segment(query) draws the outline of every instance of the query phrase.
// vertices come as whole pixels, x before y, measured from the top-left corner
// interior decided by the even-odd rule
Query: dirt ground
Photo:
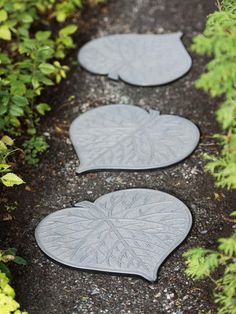
[[[202,31],[207,14],[214,10],[214,0],[174,0],[170,1],[162,0],[109,0],[107,4],[101,6],[96,10],[85,11],[79,23],[79,29],[76,40],[77,46],[66,61],[72,67],[68,77],[61,85],[50,90],[43,96],[43,100],[53,104],[53,109],[42,122],[40,130],[48,139],[50,147],[38,168],[23,167],[20,171],[27,185],[6,192],[11,199],[18,201],[18,206],[14,214],[15,220],[7,222],[0,222],[0,247],[16,247],[29,263],[26,267],[14,267],[14,286],[17,292],[17,298],[31,314],[48,314],[107,313],[111,314],[128,313],[140,314],[163,313],[201,313],[210,310],[215,314],[215,309],[211,297],[212,284],[208,281],[194,282],[184,274],[184,262],[182,255],[187,249],[196,246],[214,247],[217,237],[230,234],[230,226],[223,219],[233,208],[233,197],[229,192],[216,189],[212,177],[203,171],[204,163],[201,156],[204,152],[212,153],[220,149],[210,136],[220,130],[213,116],[218,101],[209,98],[202,92],[195,89],[194,82],[203,70],[206,60],[192,53],[193,67],[186,76],[170,84],[160,87],[144,88],[134,87],[122,82],[111,81],[106,77],[93,75],[83,70],[78,66],[76,56],[78,48],[90,39],[109,34],[134,32],[143,33],[157,33],[174,32],[180,30],[184,32],[183,42],[189,51],[192,37]],[[84,271],[65,267],[50,260],[37,247],[34,236],[35,227],[43,217],[52,212],[83,200],[93,201],[101,195],[117,190],[134,187],[142,187],[155,189],[170,193],[184,202],[191,210],[194,222],[192,230],[184,243],[167,258],[160,269],[156,283],[150,283],[139,277]],[[189,119],[198,125],[201,131],[201,141],[195,152],[188,158],[180,163],[167,168],[153,171],[105,171],[76,175],[75,170],[79,162],[68,138],[68,129],[72,120],[80,114],[95,107],[113,103],[135,104],[144,108],[158,109],[163,113],[180,115]]]

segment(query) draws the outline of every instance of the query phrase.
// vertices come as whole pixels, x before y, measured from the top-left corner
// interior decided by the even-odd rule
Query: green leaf
[[[54,85],[54,82],[51,80],[45,77],[43,77],[41,81],[43,81],[41,82],[48,86],[50,86]]]
[[[76,32],[74,31],[76,31],[78,27],[74,24],[71,24],[63,28],[59,31],[59,36],[63,36],[62,37],[70,35],[74,33]]]
[[[24,113],[23,109],[15,105],[11,105],[9,112],[9,114],[15,117],[23,116],[24,114]]]
[[[11,40],[11,32],[8,26],[4,25],[0,26],[0,39],[9,40]]]
[[[24,183],[24,181],[19,177],[13,173],[8,173],[6,174],[0,178],[3,184],[8,187],[11,187],[15,185],[19,185]]]
[[[37,89],[40,85],[38,78],[35,76],[32,77],[32,82],[31,80],[34,89]]]
[[[61,11],[58,11],[56,14],[56,18],[58,22],[64,22],[65,21],[67,16],[66,16],[65,12]]]
[[[13,96],[12,98],[12,102],[18,106],[23,107],[25,107],[28,103],[28,99],[26,97],[15,95],[17,96]]]
[[[12,146],[14,143],[13,139],[6,135],[4,135],[1,140],[2,142],[9,146]]]
[[[32,17],[30,14],[25,13],[21,15],[20,18],[21,19],[23,23],[32,23],[33,22],[33,18]]]
[[[9,57],[6,53],[0,53],[0,64],[10,64],[11,63],[11,59]]]
[[[186,263],[187,267],[186,271],[187,275],[195,279],[202,279],[210,275],[210,273],[214,271],[219,265],[220,261],[220,255],[216,252],[199,247],[197,247],[189,250],[182,255],[186,258]]]
[[[26,91],[26,87],[24,83],[23,82],[18,80],[15,80],[11,82],[11,94],[15,95],[19,95],[20,96],[24,95]]]
[[[5,114],[8,110],[8,108],[10,97],[8,96],[3,96],[1,100],[0,101],[0,115],[1,115]]]
[[[53,57],[54,53],[54,49],[50,48],[52,47],[46,46],[42,46],[44,47],[39,48],[37,52],[37,56],[38,60],[44,62],[49,59]]]
[[[234,98],[230,98],[232,97],[226,99],[226,100],[219,108],[216,112],[216,116],[219,123],[221,123],[221,124],[224,129],[228,129],[236,126],[236,97]]]
[[[18,28],[18,31],[19,35],[20,35],[25,38],[29,37],[30,35],[29,34],[29,30],[25,28],[25,24],[24,26]]]
[[[39,65],[39,67],[40,71],[44,74],[51,74],[55,71],[55,67],[52,65],[48,63],[43,63]]]
[[[0,153],[7,153],[8,151],[8,149],[4,142],[1,140],[0,141]]]
[[[21,123],[20,123],[19,119],[14,116],[11,116],[9,120],[10,124],[16,128],[20,127]]]
[[[0,272],[1,272],[5,274],[6,274],[7,277],[11,279],[12,275],[11,276],[11,271],[10,270],[4,263],[0,262]]]
[[[35,36],[37,40],[42,41],[44,41],[50,38],[51,34],[51,32],[49,31],[40,31],[36,32]]]
[[[27,261],[23,258],[19,256],[15,256],[14,261],[13,259],[14,263],[21,265],[27,265]]]
[[[234,255],[236,256],[236,233],[231,236],[232,237],[226,238],[222,238],[218,240],[220,244],[219,247],[220,251],[221,250],[227,255],[231,257]]]
[[[1,11],[0,9],[0,22],[2,22],[6,20],[7,20],[8,15],[6,11],[2,9]]]
[[[0,172],[6,172],[6,170],[8,170],[11,166],[10,165],[1,163],[0,166]]]
[[[60,38],[61,42],[67,47],[72,47],[73,45],[73,41],[71,37],[67,36]]]
[[[17,252],[17,249],[15,248],[8,248],[5,252],[4,256],[5,255],[11,255],[15,256]]]
[[[27,134],[31,135],[31,136],[36,134],[37,133],[36,128],[32,127],[27,129]]]
[[[44,103],[41,103],[37,105],[36,108],[38,112],[42,115],[46,114],[44,113],[50,111],[51,109],[51,108],[48,104]]]

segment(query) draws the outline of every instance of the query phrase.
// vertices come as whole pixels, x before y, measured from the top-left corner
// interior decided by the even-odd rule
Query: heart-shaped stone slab
[[[198,143],[200,134],[198,129],[193,123],[186,119],[173,115],[160,115],[158,111],[153,110],[147,111],[136,106],[128,105],[109,105],[94,109],[83,114],[74,120],[70,128],[70,137],[77,154],[80,160],[80,165],[77,171],[79,173],[90,170],[105,169],[132,169],[137,170],[158,168],[167,166],[178,162],[184,159],[194,150]]]
[[[75,208],[68,208],[57,211],[44,218],[37,227],[35,234],[38,245],[49,257],[63,264],[77,268],[101,271],[139,275],[150,281],[156,281],[158,268],[164,260],[186,237],[191,227],[192,220],[190,211],[180,200],[164,192],[146,189],[128,189],[107,194],[99,198],[93,203],[86,201],[78,203]]]
[[[93,73],[97,74],[108,75],[109,78],[116,80],[120,79],[128,83],[140,86],[151,86],[165,84],[177,79],[185,74],[191,67],[192,61],[181,40],[182,32],[158,35],[150,34],[120,34],[107,36],[93,40],[82,47],[79,52],[78,59],[82,67]]]

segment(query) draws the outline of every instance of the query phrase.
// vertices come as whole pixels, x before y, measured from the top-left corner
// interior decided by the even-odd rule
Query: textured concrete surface
[[[90,41],[81,48],[78,55],[78,59],[81,66],[90,72],[96,74],[106,74],[110,79],[117,80],[122,80],[127,83],[138,86],[155,86],[169,83],[183,76],[191,67],[192,61],[183,44],[181,39],[183,32],[176,32],[165,34],[118,34],[101,37],[94,40]]]
[[[35,232],[36,241],[43,252],[52,259],[65,265],[81,269],[126,274],[133,274],[138,275],[151,282],[155,282],[160,265],[172,251],[180,245],[190,231],[192,224],[192,216],[186,205],[178,199],[169,194],[155,190],[135,188],[116,191],[103,195],[93,202],[83,201],[78,203],[73,207],[59,210],[48,215],[38,225]]]
[[[126,170],[139,170],[163,168],[181,161],[191,154],[199,143],[200,133],[198,128],[189,120],[179,116],[173,115],[161,115],[159,111],[155,110],[145,110],[139,107],[128,104],[123,105],[119,104],[102,106],[89,111],[81,115],[72,122],[69,133],[71,141],[79,158],[80,164],[77,173],[81,173],[93,170],[111,169]]]
[[[215,310],[211,297],[212,284],[208,281],[194,282],[184,274],[184,261],[181,255],[189,248],[200,244],[209,248],[215,247],[215,240],[220,236],[227,235],[231,230],[223,218],[233,207],[231,194],[215,188],[213,178],[203,171],[204,163],[201,156],[203,152],[216,152],[219,148],[210,136],[219,130],[214,118],[214,110],[218,101],[209,98],[194,87],[194,81],[202,71],[206,60],[193,54],[193,68],[184,78],[165,86],[150,88],[136,88],[122,82],[114,82],[105,77],[93,75],[79,68],[76,63],[76,50],[68,59],[68,64],[74,64],[66,81],[43,97],[43,101],[48,101],[53,105],[53,109],[42,122],[41,131],[46,135],[51,146],[43,158],[39,169],[24,167],[21,171],[27,185],[16,189],[8,196],[19,201],[19,205],[14,214],[16,220],[0,223],[0,246],[16,246],[21,254],[30,262],[27,267],[14,267],[14,285],[18,293],[17,297],[30,314],[35,314],[120,313],[148,314],[153,313],[200,313],[211,309],[214,314]],[[60,208],[67,207],[85,199],[92,201],[102,195],[113,191],[133,187],[140,187],[156,189],[172,194],[184,202],[190,209],[193,215],[193,227],[187,239],[166,261],[161,268],[156,282],[152,284],[139,277],[113,275],[102,273],[94,273],[64,267],[51,261],[38,249],[34,237],[34,230],[39,221],[48,214]],[[78,159],[68,138],[68,131],[71,121],[79,114],[93,108],[110,103],[136,104],[144,108],[158,109],[165,114],[173,113],[190,119],[200,127],[202,134],[200,144],[192,156],[178,164],[167,168],[153,171],[106,171],[76,175],[75,170],[78,165]],[[80,22],[77,40],[78,48],[91,39],[108,34],[126,32],[159,33],[184,31],[183,43],[189,48],[192,37],[201,31],[207,14],[214,9],[214,1],[184,0],[146,0],[120,1],[110,0],[107,5],[86,13]]]

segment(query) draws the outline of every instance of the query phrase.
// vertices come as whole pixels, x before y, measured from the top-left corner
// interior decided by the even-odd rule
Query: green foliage
[[[235,120],[236,114],[236,96],[235,98],[229,97],[220,107],[217,111],[216,114],[217,119],[220,124],[222,125],[223,129],[227,129],[234,128],[236,127],[236,118]]]
[[[236,314],[236,233],[233,233],[230,237],[226,238],[219,239],[218,249],[215,251],[202,248],[194,248],[189,250],[189,251],[183,254],[186,259],[186,263],[187,267],[186,271],[187,275],[195,279],[203,279],[207,277],[211,279],[215,286],[214,291],[214,298],[216,303],[219,307],[217,313],[222,314]],[[216,272],[216,270],[223,271],[223,275],[219,276]]]
[[[82,6],[82,0],[72,0],[68,1],[63,1],[56,4],[56,6],[55,15],[58,22],[64,22],[68,16],[72,14],[75,10],[77,8],[81,8]]]
[[[9,157],[17,150],[12,148],[14,143],[10,137],[2,134],[20,135],[24,133],[28,133],[28,138],[24,143],[26,161],[32,165],[38,164],[40,154],[49,147],[43,136],[37,136],[36,128],[41,119],[51,108],[49,104],[37,101],[42,92],[46,88],[60,82],[65,77],[69,68],[61,63],[66,54],[67,49],[74,47],[72,36],[77,31],[77,26],[73,24],[61,24],[82,7],[82,0],[29,0],[25,1],[19,0],[0,0],[0,134],[1,138],[0,143],[0,182],[9,187],[24,183],[22,179],[13,173]],[[15,300],[15,292],[9,284],[10,270],[5,264],[11,261],[18,264],[26,264],[25,260],[16,255],[16,249],[10,249],[6,251],[0,251],[0,314],[27,314],[19,310],[20,306]],[[9,209],[15,205],[8,205]]]
[[[19,177],[13,173],[11,171],[11,166],[8,162],[8,158],[15,150],[11,148],[14,144],[13,140],[9,137],[5,135],[0,141],[0,182],[5,185],[5,186],[10,187],[24,183],[24,181]]]
[[[11,272],[9,268],[6,264],[10,262],[12,262],[19,265],[27,265],[27,264],[26,260],[21,257],[17,255],[17,250],[14,248],[10,248],[6,250],[0,250],[0,271],[6,274],[8,278],[10,278],[12,277]]]
[[[216,252],[209,250],[205,249],[198,247],[200,248],[194,248],[189,250],[188,252],[184,253],[184,257],[188,258],[187,259],[187,263],[188,267],[186,271],[186,272],[190,277],[198,279],[202,279],[210,275],[219,265],[220,259],[220,255]]]
[[[39,156],[48,149],[49,146],[43,136],[34,136],[29,139],[30,140],[25,141],[23,145],[25,154],[25,159],[28,164],[31,165],[35,166],[38,165],[39,161]]]
[[[27,314],[27,312],[26,311],[22,311],[19,309],[20,307],[19,303],[15,300],[15,293],[14,289],[10,286],[8,277],[3,273],[0,271],[0,313],[3,314]]]
[[[216,112],[216,118],[225,131],[225,135],[217,134],[213,136],[221,143],[222,149],[219,155],[205,155],[205,159],[209,161],[205,168],[216,178],[217,186],[232,189],[236,189],[236,62],[236,4],[235,0],[222,0],[219,7],[219,10],[208,16],[206,27],[203,33],[194,38],[193,46],[193,50],[200,54],[205,54],[214,58],[207,64],[206,71],[196,82],[196,86],[207,92],[212,96],[223,96],[225,100]],[[236,314],[236,233],[234,232],[230,237],[218,239],[218,247],[215,251],[199,247],[188,250],[184,255],[187,267],[186,274],[196,280],[208,278],[214,283],[214,298],[215,302],[218,306],[217,313],[222,314]],[[236,223],[234,218],[226,220]],[[230,216],[236,217],[235,210]]]
[[[67,66],[62,65],[57,59],[64,58],[66,49],[73,47],[72,34],[76,31],[77,27],[73,24],[62,27],[57,27],[58,31],[54,35],[50,30],[50,20],[54,17],[59,21],[65,20],[72,12],[77,7],[81,6],[81,1],[63,1],[59,2],[52,0],[31,0],[23,2],[20,0],[0,0],[0,39],[7,42],[1,46],[0,53],[0,74],[1,78],[0,83],[0,130],[7,130],[12,132],[16,129],[22,132],[22,126],[27,128],[29,135],[35,134],[35,124],[37,124],[40,116],[50,109],[50,106],[46,104],[37,104],[37,98],[45,87],[58,83],[66,76]],[[41,26],[43,30],[33,31],[35,25]]]
[[[219,157],[213,156],[205,155],[205,159],[210,161],[206,166],[206,170],[213,174],[217,181],[217,186],[231,188],[236,189],[236,134],[234,131],[230,130],[227,135],[215,135],[214,137],[222,144],[223,148]]]
[[[219,11],[214,12],[208,16],[204,33],[194,38],[192,47],[195,52],[213,57],[213,60],[208,63],[207,68],[207,72],[203,74],[197,82],[197,86],[205,90],[210,92],[212,96],[229,95],[235,95],[236,67],[235,62],[236,52],[235,47],[236,49],[236,21],[235,0],[229,0],[227,1],[223,0]]]
[[[192,47],[194,51],[200,54],[205,54],[214,58],[206,65],[206,72],[200,77],[196,83],[197,87],[202,89],[207,92],[212,96],[224,96],[225,100],[216,112],[216,116],[218,121],[226,132],[226,136],[214,136],[219,140],[223,147],[220,156],[205,156],[209,162],[206,168],[216,179],[218,187],[236,188],[236,61],[236,2],[233,0],[222,0],[219,10],[208,16],[207,23],[203,34],[199,35],[194,38]]]
[[[70,17],[78,13],[84,3],[91,1],[87,0],[29,0],[25,1],[19,0],[0,0],[0,134],[7,133],[15,136],[27,132],[28,136],[35,136],[37,132],[36,129],[41,117],[51,110],[50,104],[39,102],[38,99],[44,89],[60,82],[65,77],[69,68],[61,63],[66,54],[67,50],[74,47],[73,36],[77,29],[75,24],[64,23]],[[92,0],[93,5],[101,1],[96,0]]]
[[[10,270],[6,264],[11,261],[17,264],[25,265],[26,261],[21,257],[16,255],[16,249],[12,248],[4,251],[0,250],[0,314],[12,314],[10,313],[18,314],[28,314],[25,312],[21,312],[19,309],[20,305],[15,300],[15,293],[13,288],[9,284],[9,279],[11,276]],[[5,135],[0,141],[0,181],[6,186],[11,187],[14,185],[18,185],[23,183],[22,179],[13,173],[11,171],[11,166],[8,162],[8,158],[15,150],[11,149],[15,142],[11,138]],[[1,12],[0,15],[1,18]]]
[[[9,285],[11,274],[10,270],[6,265],[6,263],[13,262],[20,265],[25,265],[28,263],[21,257],[16,255],[17,250],[13,248],[3,251],[0,250],[0,313],[3,314],[27,314],[27,312],[23,311],[23,312],[19,310],[20,306],[18,302],[16,302],[15,297],[15,292],[13,288]]]

